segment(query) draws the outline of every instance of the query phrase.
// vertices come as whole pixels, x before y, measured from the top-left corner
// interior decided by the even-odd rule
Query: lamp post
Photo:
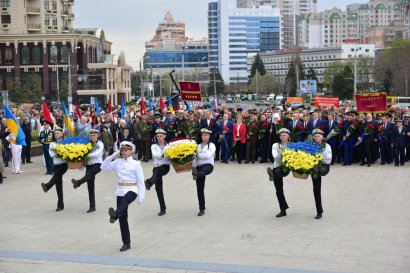
[[[186,43],[188,39],[188,37],[186,37],[184,41],[184,43],[182,49],[182,81],[186,80],[185,79],[184,74],[184,61],[185,61],[184,57],[184,53],[186,45]]]
[[[62,63],[63,62],[65,61],[63,60],[58,61],[56,60],[57,61],[50,60],[50,63],[54,64],[56,67],[56,76],[57,92],[57,101],[60,102],[60,96],[59,79],[59,70],[58,65]]]

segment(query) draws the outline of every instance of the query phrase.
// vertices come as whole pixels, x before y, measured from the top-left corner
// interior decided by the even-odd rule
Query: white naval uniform
[[[10,148],[12,155],[12,161],[11,159],[12,167],[12,172],[15,173],[15,174],[20,172],[21,160],[22,145],[20,145],[16,144],[16,138],[13,133],[10,133],[8,136],[10,144]]]
[[[322,162],[323,164],[327,164],[327,165],[331,164],[332,156],[332,152],[331,147],[327,142],[326,145],[322,152]]]
[[[198,145],[197,150],[196,157],[193,162],[193,166],[201,166],[207,164],[215,165],[214,164],[214,160],[216,149],[215,145],[211,142],[208,142],[208,144],[202,145],[202,143]]]
[[[273,169],[274,167],[274,169],[282,165],[282,150],[286,148],[287,144],[285,145],[284,145],[280,143],[274,143],[272,147],[272,155],[274,159]]]
[[[103,161],[104,144],[100,141],[99,140],[94,144],[93,144],[94,146],[97,145],[96,149],[90,153],[88,155],[88,159],[86,163],[87,165],[91,165],[99,163],[101,164]]]
[[[154,166],[155,167],[156,167],[167,164],[168,166],[171,162],[172,161],[168,158],[164,157],[164,147],[160,148],[162,147],[158,144],[156,143],[151,145],[151,150]]]
[[[107,171],[115,171],[117,175],[119,183],[135,183],[135,186],[118,186],[116,192],[116,196],[124,196],[127,192],[131,191],[137,193],[137,203],[143,203],[145,196],[145,191],[144,176],[142,167],[140,162],[135,160],[131,157],[126,158],[118,158],[113,161],[113,160],[120,152],[120,150],[104,160],[101,165],[101,169]]]
[[[51,142],[49,146],[49,153],[51,158],[52,156],[53,160],[53,164],[55,165],[59,165],[65,163],[67,161],[61,158],[56,156],[56,147],[58,143],[59,142]]]

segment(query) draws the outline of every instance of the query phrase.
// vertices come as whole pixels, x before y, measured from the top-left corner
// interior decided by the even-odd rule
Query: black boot
[[[0,184],[3,183],[3,176],[1,172],[0,175]]]

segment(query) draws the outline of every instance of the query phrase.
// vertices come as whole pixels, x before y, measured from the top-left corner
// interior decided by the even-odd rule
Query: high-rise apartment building
[[[209,59],[209,64],[210,68],[217,67],[226,83],[247,82],[248,78],[247,67],[247,57],[249,53],[257,53],[263,51],[272,51],[280,48],[281,18],[279,10],[268,6],[257,8],[238,8],[236,0],[221,0],[209,3],[208,12]]]
[[[117,55],[111,55],[111,42],[106,39],[103,29],[91,28],[73,29],[73,0],[30,0],[22,1],[0,0],[1,23],[0,28],[0,90],[9,90],[15,82],[28,83],[34,76],[40,80],[42,89],[47,100],[57,100],[59,96],[59,89],[72,90],[72,100],[81,103],[90,103],[90,96],[104,104],[109,98],[114,103],[123,100],[128,101],[131,97],[131,76],[130,67],[125,64],[125,58],[123,54]]]

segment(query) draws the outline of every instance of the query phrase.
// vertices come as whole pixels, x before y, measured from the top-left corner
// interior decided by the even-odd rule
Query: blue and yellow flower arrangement
[[[321,162],[322,158],[322,148],[314,142],[304,141],[306,142],[298,142],[289,144],[282,152],[282,163],[284,170],[289,171],[295,172],[299,174],[310,174],[315,166]]]
[[[56,147],[56,152],[57,156],[69,162],[75,162],[86,161],[88,158],[88,154],[94,149],[93,145],[88,138],[80,137],[76,136],[74,137],[70,137],[65,139],[58,143]]]

